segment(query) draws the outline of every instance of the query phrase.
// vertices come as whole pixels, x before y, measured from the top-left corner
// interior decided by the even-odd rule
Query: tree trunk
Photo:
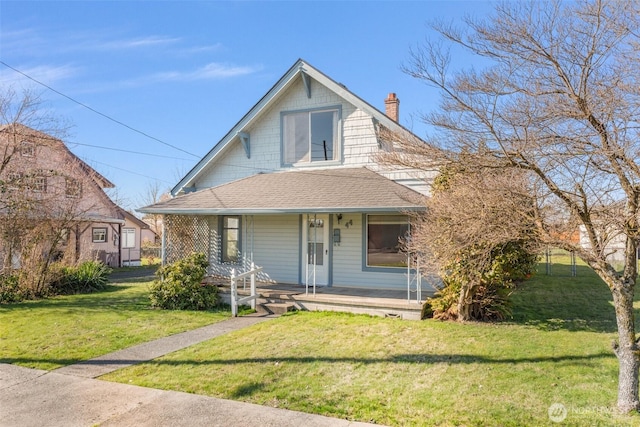
[[[633,284],[619,283],[611,287],[615,309],[618,331],[618,342],[614,344],[614,350],[619,362],[618,400],[617,405],[619,410],[624,413],[628,413],[632,411],[640,409],[639,392],[639,375],[640,361],[638,348],[635,335],[633,301]]]
[[[467,282],[462,284],[461,286],[457,309],[458,321],[467,321],[472,320],[471,313],[471,309],[473,298],[473,294],[475,289],[475,285],[471,282]]]

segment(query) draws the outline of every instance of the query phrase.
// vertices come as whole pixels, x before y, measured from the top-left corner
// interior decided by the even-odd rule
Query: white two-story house
[[[393,93],[385,100],[386,114],[380,111],[303,60],[298,60],[255,105],[172,189],[172,199],[143,208],[139,212],[164,215],[164,262],[171,262],[193,251],[203,251],[208,254],[212,274],[229,275],[231,269],[244,270],[249,260],[263,268],[260,279],[264,281],[303,285],[357,287],[365,289],[407,289],[407,258],[402,243],[410,233],[407,212],[424,210],[423,200],[427,183],[406,172],[384,170],[376,161],[376,157],[387,143],[380,136],[381,127],[398,132],[409,132],[398,124],[399,99]]]

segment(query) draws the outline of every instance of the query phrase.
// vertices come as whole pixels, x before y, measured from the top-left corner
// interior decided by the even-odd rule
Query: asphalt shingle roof
[[[420,210],[424,208],[421,194],[365,168],[361,167],[323,170],[300,170],[259,174],[211,188],[205,189],[190,193],[140,209],[143,213],[190,214],[296,213],[317,212],[370,212]]]

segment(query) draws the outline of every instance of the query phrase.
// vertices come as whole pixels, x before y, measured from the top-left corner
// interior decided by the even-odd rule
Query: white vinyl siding
[[[265,282],[298,283],[298,268],[300,260],[299,247],[299,215],[257,215],[252,217],[240,216],[241,223],[242,257],[250,260],[253,252],[253,261],[258,266],[263,267],[263,271],[259,273],[258,280]],[[219,231],[219,216],[210,216],[209,221],[211,232],[209,262],[209,273],[229,276],[234,268],[238,271],[248,266],[220,262],[222,240]]]
[[[300,249],[300,230],[299,215],[255,215],[254,220],[254,260],[255,264],[264,268],[263,272],[273,281],[284,283],[298,283],[299,277]]]

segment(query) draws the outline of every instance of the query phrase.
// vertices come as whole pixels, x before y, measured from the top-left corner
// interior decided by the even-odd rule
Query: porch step
[[[256,306],[258,312],[261,312],[271,314],[284,314],[290,311],[296,310],[294,304],[288,303],[263,303]]]

